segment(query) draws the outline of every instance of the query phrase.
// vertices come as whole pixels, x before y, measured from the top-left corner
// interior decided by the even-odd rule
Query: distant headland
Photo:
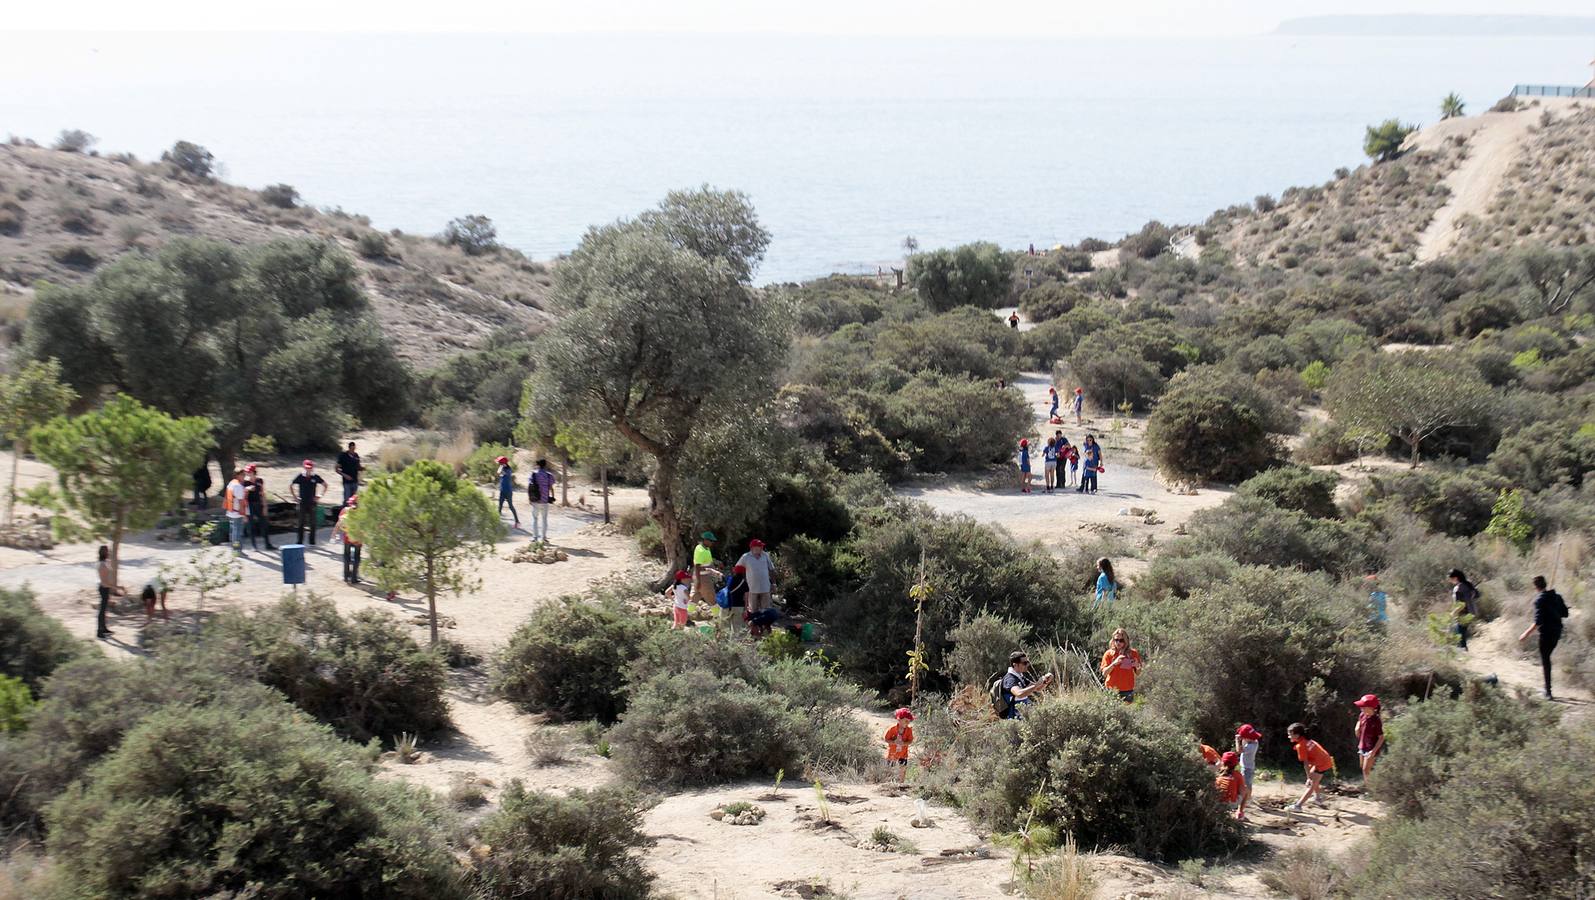
[[[1408,36],[1566,36],[1583,33],[1595,35],[1595,17],[1585,16],[1501,15],[1323,15],[1286,19],[1277,26],[1275,33],[1284,35],[1353,36],[1391,35]]]

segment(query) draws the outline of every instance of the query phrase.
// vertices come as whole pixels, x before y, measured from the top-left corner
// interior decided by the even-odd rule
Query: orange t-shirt
[[[1214,748],[1205,744],[1199,744],[1200,751],[1206,763],[1212,765],[1219,763],[1221,758],[1219,752]]]
[[[1239,799],[1244,781],[1243,777],[1235,771],[1218,776],[1215,780],[1215,786],[1222,802],[1227,803],[1234,803]]]
[[[1317,742],[1313,740],[1305,740],[1295,744],[1296,753],[1299,760],[1309,765],[1315,770],[1323,771],[1333,769],[1333,760],[1329,753]]]
[[[1105,676],[1106,686],[1110,689],[1118,691],[1130,691],[1135,689],[1136,669],[1123,667],[1120,660],[1115,660],[1113,650],[1104,652],[1101,668]],[[1131,648],[1127,655],[1138,665],[1141,661],[1141,656],[1137,650]]]
[[[911,726],[905,725],[893,725],[885,732],[885,739],[887,746],[887,761],[906,760],[909,754],[909,746],[914,740],[913,730]]]

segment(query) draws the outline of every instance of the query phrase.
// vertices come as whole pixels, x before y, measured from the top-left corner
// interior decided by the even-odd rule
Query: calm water
[[[1386,116],[1432,122],[1440,96],[1455,89],[1479,112],[1520,82],[1584,83],[1588,38],[1333,38],[1257,37],[1191,40],[967,41],[948,39],[607,36],[338,35],[97,35],[0,33],[0,130],[44,140],[74,126],[101,136],[101,149],[152,157],[181,137],[213,150],[231,180],[254,186],[286,181],[312,203],[365,212],[381,227],[434,234],[452,216],[479,212],[493,217],[505,242],[541,259],[571,249],[588,225],[633,214],[674,188],[707,183],[749,192],[774,240],[760,280],[790,280],[836,271],[866,271],[899,258],[902,238],[913,233],[925,247],[988,238],[1014,248],[1120,235],[1153,218],[1185,223],[1256,194],[1326,179],[1336,166],[1358,164],[1363,126]]]

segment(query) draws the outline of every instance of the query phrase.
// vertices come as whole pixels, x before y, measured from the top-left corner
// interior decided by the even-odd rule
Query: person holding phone
[[[1133,703],[1137,675],[1143,664],[1141,654],[1130,646],[1125,628],[1117,628],[1113,633],[1109,648],[1105,651],[1100,668],[1107,688],[1117,692],[1120,699],[1126,703]]]
[[[1006,701],[1006,707],[1001,717],[1007,719],[1023,719],[1024,709],[1035,702],[1034,695],[1052,683],[1055,675],[1046,672],[1038,681],[1030,673],[1030,659],[1024,651],[1014,651],[1010,656],[1010,665],[1001,682],[1002,695]]]

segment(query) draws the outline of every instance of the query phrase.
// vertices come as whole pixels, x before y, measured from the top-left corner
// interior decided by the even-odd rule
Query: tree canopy
[[[1364,147],[1365,154],[1376,161],[1383,162],[1391,160],[1400,155],[1402,146],[1408,136],[1418,128],[1414,125],[1404,124],[1397,119],[1388,119],[1377,125],[1367,126]]]
[[[935,311],[944,311],[966,305],[987,308],[996,307],[1007,302],[1011,292],[1014,273],[1012,256],[990,242],[976,242],[949,249],[945,248],[910,256],[907,262],[907,277],[923,301]]]
[[[27,452],[28,433],[56,416],[63,415],[78,396],[72,388],[61,383],[61,366],[57,360],[50,360],[28,362],[14,373],[0,376],[0,434],[12,442],[14,451],[10,482],[5,501],[5,521],[9,523],[13,519],[17,474],[21,458]]]
[[[1418,465],[1422,442],[1447,428],[1466,428],[1482,424],[1492,393],[1475,368],[1463,362],[1421,351],[1388,353],[1380,352],[1365,353],[1336,367],[1328,379],[1325,400],[1335,422],[1349,432],[1391,434],[1407,446],[1413,466]]]

